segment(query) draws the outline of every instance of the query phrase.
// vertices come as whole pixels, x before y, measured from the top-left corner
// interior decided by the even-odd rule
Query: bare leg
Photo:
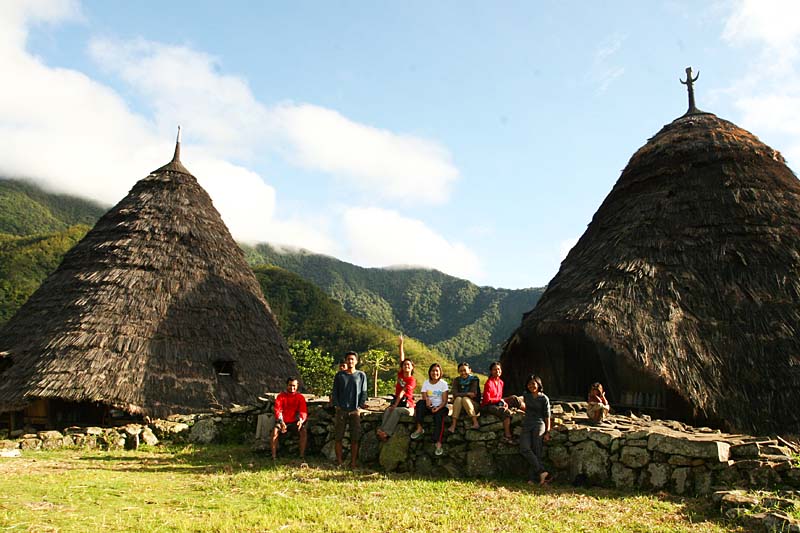
[[[277,454],[279,435],[279,431],[277,427],[274,427],[272,431],[271,440],[271,446],[272,458],[275,459]]]
[[[305,427],[302,427],[299,432],[299,449],[300,459],[304,459],[307,442],[307,431]]]
[[[459,397],[454,399],[453,404],[453,408],[451,420],[451,424],[449,428],[449,433],[454,433],[457,427],[457,422],[464,402],[463,397]]]
[[[504,417],[503,419],[504,435],[507,438],[512,438],[512,434],[510,428],[510,421],[511,423],[510,417]]]
[[[359,445],[360,444],[356,442],[352,442],[354,443],[351,443],[351,466],[354,470],[357,466],[357,460]]]
[[[343,461],[343,449],[342,442],[340,441],[336,441],[335,443],[335,447],[336,459],[337,465],[342,465]]]

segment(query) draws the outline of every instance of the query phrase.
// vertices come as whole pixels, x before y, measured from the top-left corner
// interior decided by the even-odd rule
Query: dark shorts
[[[335,441],[340,442],[344,436],[346,427],[349,426],[350,432],[350,438],[351,442],[359,442],[361,437],[361,430],[360,417],[358,411],[347,412],[337,407],[335,415]]]
[[[279,427],[280,426],[276,423],[273,429],[277,429],[279,438],[290,436],[290,435],[297,436],[299,435],[299,432],[296,421],[292,423],[287,423],[287,429],[286,433],[281,433]],[[308,422],[303,424],[302,430],[307,430]]]

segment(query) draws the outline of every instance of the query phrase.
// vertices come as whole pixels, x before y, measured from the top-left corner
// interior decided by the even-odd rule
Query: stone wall
[[[561,481],[704,495],[721,488],[774,489],[800,488],[800,470],[791,443],[777,439],[728,434],[706,428],[693,428],[674,421],[651,420],[647,417],[612,416],[599,425],[591,425],[586,417],[584,404],[555,402],[552,437],[544,452],[548,467]],[[455,434],[446,434],[443,456],[435,456],[428,422],[424,437],[416,442],[409,439],[415,425],[411,416],[402,419],[397,431],[387,443],[381,443],[376,436],[386,401],[372,398],[362,416],[363,435],[359,456],[362,465],[376,469],[454,478],[467,477],[524,476],[527,468],[515,445],[502,442],[502,421],[490,416],[480,416],[480,429],[473,430],[468,416],[461,422]],[[50,431],[0,436],[0,448],[8,456],[30,449],[50,449],[62,446],[81,446],[89,448],[137,448],[141,443],[153,445],[160,440],[200,443],[228,442],[253,443],[257,450],[268,450],[268,443],[253,440],[260,417],[261,430],[267,434],[272,425],[271,402],[259,406],[239,408],[222,413],[176,416],[143,424],[130,424],[116,428],[68,428],[62,432]],[[309,401],[309,453],[334,458],[332,411],[323,399]],[[296,443],[290,439],[283,444],[282,455],[288,457],[296,455]],[[512,430],[518,436],[523,413],[516,413],[512,420]]]

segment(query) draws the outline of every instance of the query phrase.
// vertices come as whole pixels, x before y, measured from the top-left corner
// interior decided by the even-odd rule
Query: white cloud
[[[446,149],[437,143],[412,136],[398,134],[354,122],[334,111],[309,104],[299,105],[285,104],[274,109],[277,129],[283,132],[293,147],[294,156],[297,162],[306,167],[343,176],[351,183],[362,189],[372,191],[382,198],[404,198],[422,202],[439,203],[447,199],[451,185],[458,177],[458,171],[450,160],[450,156]]]
[[[294,164],[338,176],[350,184],[379,198],[402,199],[434,203],[446,201],[452,184],[459,176],[447,150],[435,142],[408,135],[403,135],[355,122],[335,111],[310,104],[285,103],[268,107],[258,101],[242,79],[218,73],[220,62],[214,57],[186,48],[139,40],[122,43],[105,39],[95,39],[90,46],[92,56],[106,68],[118,74],[153,105],[162,129],[178,123],[191,124],[190,135],[218,153],[227,156],[247,156],[258,151],[280,149]]]
[[[219,73],[219,61],[210,55],[181,46],[173,46],[137,39],[126,43],[104,39],[92,39],[89,48],[90,54],[99,64],[118,75],[139,93],[151,107],[160,131],[171,132],[177,124],[186,124],[188,137],[202,144],[206,150],[223,157],[249,156],[263,141],[269,113],[265,107],[257,101],[245,81],[237,77]]]
[[[723,37],[731,42],[764,44],[773,49],[783,49],[790,48],[792,52],[797,52],[797,39],[800,34],[800,4],[795,0],[740,0],[735,2],[731,14],[725,22]]]
[[[9,5],[12,9],[0,11],[0,27],[22,39],[0,39],[0,68],[8,81],[0,92],[0,175],[31,178],[51,190],[89,197],[109,205],[118,202],[136,181],[167,162],[171,156],[174,122],[167,125],[169,133],[163,133],[158,125],[131,110],[119,95],[110,88],[74,70],[49,67],[24,49],[28,26],[39,20],[54,22],[62,18],[78,16],[73,3],[53,1]],[[183,160],[211,195],[218,210],[236,239],[255,240],[292,239],[296,245],[330,250],[332,240],[323,234],[325,225],[317,221],[312,227],[299,220],[275,220],[275,191],[254,172],[229,162],[218,155],[225,150],[205,149],[192,145],[183,149]],[[195,107],[196,119],[203,124],[213,121]],[[204,139],[208,145],[225,145],[206,133]],[[189,62],[191,53],[171,59],[172,63],[182,60]],[[152,96],[157,108],[162,102],[155,92]],[[163,86],[169,82],[152,79],[154,84]],[[225,86],[226,80],[222,79],[217,86]],[[170,78],[161,70],[158,75]]]
[[[754,58],[747,65],[747,73],[726,90],[742,114],[741,125],[758,133],[763,138],[780,138],[781,144],[780,149],[790,162],[800,160],[800,76],[797,65],[800,49],[800,3],[792,0],[786,1],[773,0],[767,1],[740,0],[734,4],[725,24],[722,37],[731,45],[743,49],[749,49],[755,51]]]
[[[463,244],[450,242],[429,228],[421,221],[401,216],[395,211],[376,208],[350,208],[343,214],[343,222],[352,258],[359,264],[376,267],[396,265],[422,266],[436,269],[451,275],[473,280],[481,278],[483,273],[480,261],[476,254]]]
[[[403,198],[432,202],[444,200],[458,174],[446,150],[434,142],[357,123],[332,110],[306,104],[283,104],[270,107],[258,101],[244,79],[220,73],[220,60],[187,47],[137,40],[126,42],[94,39],[89,46],[91,56],[130,86],[148,107],[147,115],[133,111],[118,92],[78,71],[49,66],[26,50],[26,35],[32,24],[80,18],[80,9],[75,1],[10,2],[0,13],[0,68],[9,81],[0,92],[0,175],[32,178],[51,190],[90,197],[110,205],[122,198],[136,181],[170,160],[175,125],[184,124],[183,162],[199,179],[236,239],[287,244],[333,255],[341,255],[342,245],[330,236],[334,216],[327,212],[295,213],[289,218],[278,216],[276,191],[256,173],[229,160],[280,147],[302,166],[331,173],[378,197]],[[417,222],[413,232],[433,254],[415,253],[413,257],[384,254],[383,250],[371,251],[372,235],[351,231],[349,245],[367,260],[385,256],[392,262],[411,261],[467,275],[476,261],[462,245],[451,245]],[[466,267],[453,270],[443,258],[448,253],[463,258]],[[437,245],[446,251],[432,251]]]
[[[2,12],[0,16],[0,53],[16,50],[23,47],[27,34],[28,25],[39,23],[55,23],[67,20],[77,20],[81,18],[80,6],[76,0],[4,0],[2,4]]]
[[[610,36],[598,46],[594,53],[593,63],[588,75],[593,83],[597,86],[597,92],[601,93],[606,91],[614,81],[623,75],[625,71],[624,67],[613,65],[614,57],[620,50],[626,38],[618,33]]]

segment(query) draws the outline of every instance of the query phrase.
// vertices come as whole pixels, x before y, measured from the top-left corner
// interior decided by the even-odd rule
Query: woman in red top
[[[376,434],[381,441],[387,441],[394,432],[401,416],[404,415],[413,416],[415,403],[413,396],[414,390],[416,386],[416,381],[413,375],[414,367],[414,363],[409,359],[405,359],[404,348],[404,340],[402,334],[399,337],[399,355],[400,367],[397,378],[393,400],[390,406],[385,410],[381,427],[376,430]]]
[[[502,374],[501,364],[497,361],[490,364],[490,376],[485,383],[484,390],[481,402],[481,413],[494,416],[502,420],[504,429],[504,434],[503,441],[507,444],[513,443],[513,438],[510,427],[512,413],[510,408],[515,407],[519,408],[522,404],[521,399],[515,396],[503,397],[504,382],[499,378]]]

